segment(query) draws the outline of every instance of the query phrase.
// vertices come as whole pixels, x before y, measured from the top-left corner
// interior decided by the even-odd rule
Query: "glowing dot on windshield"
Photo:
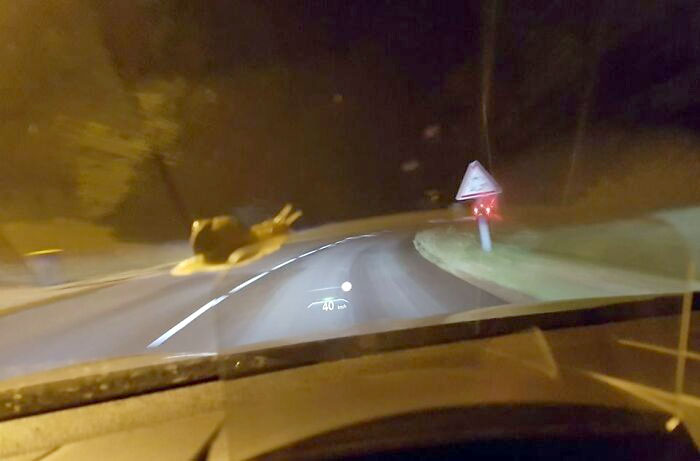
[[[342,283],[341,286],[342,291],[347,292],[348,292],[352,289],[352,285],[351,282],[347,281],[346,281]]]

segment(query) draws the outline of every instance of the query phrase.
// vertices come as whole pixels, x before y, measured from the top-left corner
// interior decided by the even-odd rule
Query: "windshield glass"
[[[691,293],[700,289],[700,39],[700,12],[695,1],[643,2],[472,1],[456,2],[392,1],[354,2],[133,0],[0,1],[0,383],[63,367],[127,357],[196,357],[467,320],[509,318],[610,305],[622,298]],[[674,320],[626,330],[625,344],[679,360],[659,389],[683,393],[698,389],[697,354],[700,339],[688,295],[672,301]],[[606,322],[593,315],[581,316],[576,326]]]

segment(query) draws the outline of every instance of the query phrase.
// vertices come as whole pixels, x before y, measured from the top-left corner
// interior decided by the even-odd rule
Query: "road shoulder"
[[[673,293],[700,289],[700,282],[652,275],[593,263],[587,261],[557,257],[512,244],[496,242],[492,252],[486,253],[481,250],[475,230],[465,228],[459,229],[450,226],[424,230],[417,233],[414,239],[415,248],[424,258],[446,271],[514,303],[589,298],[608,296],[645,295],[659,293]]]

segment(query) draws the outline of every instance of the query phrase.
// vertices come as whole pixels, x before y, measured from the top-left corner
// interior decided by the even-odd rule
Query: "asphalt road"
[[[298,342],[310,337],[331,337],[351,328],[404,319],[412,319],[502,304],[502,300],[441,270],[421,257],[412,245],[413,232],[383,232],[376,234],[361,234],[337,240],[321,240],[287,245],[276,253],[249,265],[223,272],[177,277],[162,273],[130,280],[92,292],[0,317],[0,379],[87,361],[149,353],[167,354],[212,352],[254,348],[257,343],[280,341]],[[343,291],[343,282],[351,282],[351,290]]]

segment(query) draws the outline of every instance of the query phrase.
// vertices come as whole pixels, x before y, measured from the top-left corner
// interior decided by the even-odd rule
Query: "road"
[[[278,341],[298,342],[310,337],[331,337],[351,328],[396,320],[459,312],[469,309],[504,304],[501,299],[445,272],[422,258],[412,246],[413,231],[353,235],[339,239],[323,239],[287,245],[274,254],[246,266],[219,273],[201,273],[183,277],[162,273],[141,277],[77,296],[0,317],[0,379],[87,361],[149,353],[167,354],[212,352],[254,348],[256,344]]]

